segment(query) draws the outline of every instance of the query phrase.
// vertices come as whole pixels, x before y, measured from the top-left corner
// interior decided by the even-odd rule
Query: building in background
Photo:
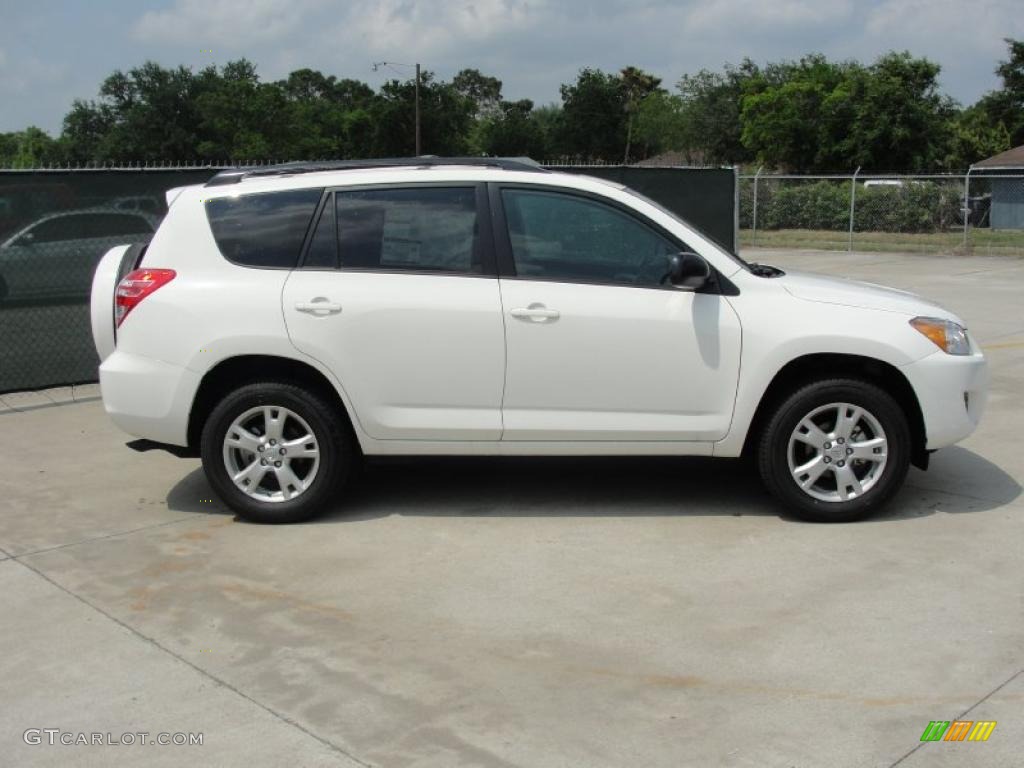
[[[983,174],[988,178],[991,188],[990,228],[995,229],[1024,229],[1024,144],[973,164],[973,172]]]

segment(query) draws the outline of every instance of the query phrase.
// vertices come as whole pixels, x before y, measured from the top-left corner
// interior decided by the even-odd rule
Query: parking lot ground
[[[1024,372],[1024,261],[1002,258],[758,252],[746,255],[760,261],[890,284],[931,296],[963,315],[988,352],[994,379],[988,413],[977,433],[961,445],[937,453],[928,472],[912,469],[905,488],[884,516],[860,524],[809,525],[781,516],[745,463],[725,460],[439,459],[372,462],[345,499],[324,519],[290,527],[262,527],[238,521],[215,502],[196,461],[132,451],[92,398],[56,404],[2,397],[0,504],[0,763],[21,766],[127,764],[456,766],[1018,766],[1024,745],[1024,506],[1021,499]],[[54,746],[25,744],[22,733],[30,727],[76,733],[203,732],[203,746]],[[920,743],[929,720],[997,720],[986,743]]]

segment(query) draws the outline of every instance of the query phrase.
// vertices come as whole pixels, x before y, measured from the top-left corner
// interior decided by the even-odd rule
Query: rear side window
[[[295,266],[311,219],[322,194],[322,189],[317,188],[219,198],[206,201],[206,211],[213,235],[220,251],[229,261],[246,266],[288,268]]]
[[[342,269],[351,269],[479,273],[483,271],[479,238],[475,187],[424,187],[343,191],[335,192],[335,217],[324,216],[314,240],[320,241],[320,229],[336,227],[338,242],[337,258]],[[328,247],[325,243],[317,252],[319,262],[329,262]]]

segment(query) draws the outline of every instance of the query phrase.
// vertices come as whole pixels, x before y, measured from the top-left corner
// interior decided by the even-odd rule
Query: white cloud
[[[442,52],[457,46],[491,39],[514,32],[536,22],[546,5],[545,0],[458,0],[446,2],[442,0],[367,0],[350,5],[349,11],[330,33],[352,42],[357,42],[368,52],[397,58]]]
[[[691,27],[725,36],[728,31],[741,32],[757,27],[761,32],[765,27],[776,28],[803,28],[831,23],[839,24],[846,23],[854,8],[853,0],[776,0],[769,2],[762,0],[717,0],[713,2],[696,3],[688,15],[688,22]]]
[[[309,12],[325,5],[325,0],[176,0],[170,8],[145,12],[133,26],[132,35],[142,42],[193,43],[199,50],[222,45],[236,47],[254,42],[267,42],[285,38],[302,28]]]

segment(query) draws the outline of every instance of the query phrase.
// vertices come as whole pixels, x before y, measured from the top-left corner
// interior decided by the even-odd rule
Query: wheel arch
[[[220,361],[205,373],[197,390],[190,410],[187,429],[187,441],[190,449],[198,450],[203,427],[208,417],[216,405],[226,394],[240,386],[257,381],[279,381],[296,384],[314,390],[337,407],[354,435],[358,436],[352,416],[337,386],[321,371],[310,363],[292,358],[273,355],[245,354],[230,357]]]
[[[911,434],[912,445],[911,462],[922,469],[927,467],[926,433],[923,415],[917,396],[907,378],[895,365],[876,358],[847,353],[812,353],[795,358],[779,369],[763,393],[747,430],[742,450],[743,456],[749,456],[755,448],[757,439],[777,405],[797,388],[814,380],[844,376],[865,380],[880,387],[893,396],[907,415]]]

